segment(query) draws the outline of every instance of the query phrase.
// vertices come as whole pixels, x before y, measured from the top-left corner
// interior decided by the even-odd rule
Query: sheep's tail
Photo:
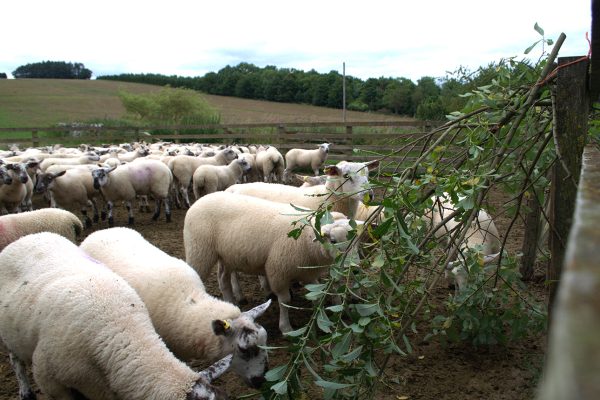
[[[80,236],[82,233],[84,228],[83,224],[79,218],[75,216],[73,216],[74,218],[73,217],[72,227],[75,234],[75,237],[80,237]]]

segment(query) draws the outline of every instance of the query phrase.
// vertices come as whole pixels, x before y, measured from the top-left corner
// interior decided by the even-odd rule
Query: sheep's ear
[[[68,171],[64,170],[62,171],[61,171],[53,175],[54,179],[55,178],[59,177],[63,175]]]
[[[119,166],[117,165],[116,165],[112,167],[107,170],[106,173],[108,174],[113,171]]]
[[[34,168],[38,167],[40,163],[36,160],[37,161],[32,160],[32,161],[27,162],[26,166],[28,167],[26,168]]]
[[[224,336],[228,335],[232,332],[232,328],[230,322],[226,320],[214,320],[213,319],[212,324],[213,333],[218,336]]]
[[[230,354],[215,363],[199,373],[200,377],[199,379],[203,379],[209,383],[220,376],[230,367],[233,355],[234,354]]]
[[[324,168],[325,175],[326,174],[330,176],[338,176],[342,174],[342,172],[340,168],[339,168],[335,165],[331,165]]]
[[[264,303],[249,310],[243,313],[243,315],[247,316],[253,320],[254,320],[262,315],[267,310],[271,303],[270,299]]]
[[[378,167],[379,165],[379,160],[375,160],[366,164],[369,170],[372,170]]]

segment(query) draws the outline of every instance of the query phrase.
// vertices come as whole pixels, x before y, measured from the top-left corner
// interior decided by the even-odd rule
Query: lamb
[[[354,163],[343,161],[334,166],[328,166],[325,170],[328,177],[325,185],[319,185],[310,187],[300,188],[287,185],[257,182],[245,184],[236,184],[225,190],[228,192],[242,194],[258,197],[277,202],[285,203],[314,210],[322,206],[331,204],[332,210],[342,213],[350,218],[355,218],[356,213],[360,202],[366,193],[372,200],[373,194],[368,185],[368,171],[378,165],[376,162],[368,163]]]
[[[68,211],[60,209],[46,208],[37,210],[2,216],[0,216],[0,251],[10,243],[25,235],[42,232],[53,232],[61,235],[74,242],[81,233],[83,229],[82,223],[75,215]]]
[[[238,155],[238,158],[245,159],[249,166],[250,166],[250,170],[245,173],[242,177],[242,183],[252,182],[256,182],[260,180],[260,174],[257,168],[256,163],[256,154],[248,153],[243,153]]]
[[[285,176],[296,169],[311,169],[316,177],[319,175],[319,170],[326,161],[329,151],[330,143],[323,143],[318,146],[318,148],[313,150],[308,150],[295,148],[288,151],[285,156],[286,166],[284,173]]]
[[[233,160],[237,158],[237,153],[231,148],[229,147],[221,150],[211,157],[197,157],[182,155],[175,156],[169,161],[168,166],[173,174],[174,180],[178,183],[181,195],[183,198],[185,206],[189,209],[190,203],[188,193],[188,189],[192,181],[193,174],[200,165],[227,165]]]
[[[27,170],[27,163],[12,163],[10,164],[6,164],[6,168],[10,177],[10,183],[6,183],[6,179],[4,185],[0,185],[0,214],[4,215],[9,213],[18,212],[20,206],[25,200],[27,196],[27,183],[30,179]]]
[[[310,282],[316,280],[326,270],[325,266],[333,262],[335,255],[316,240],[315,233],[309,229],[303,232],[297,240],[287,235],[292,229],[292,223],[300,218],[290,206],[253,197],[224,192],[216,192],[205,196],[195,202],[185,216],[183,232],[186,262],[198,271],[203,281],[207,280],[213,267],[218,263],[219,272],[218,277],[223,298],[230,303],[234,301],[231,285],[231,273],[237,271],[255,275],[264,275],[273,293],[277,296],[280,308],[279,327],[283,333],[292,330],[286,305],[290,302],[290,282],[295,281]],[[332,242],[343,242],[351,228],[350,223],[346,220],[334,229],[323,227],[324,236]],[[308,266],[323,266],[323,268],[300,268]]]
[[[274,146],[260,146],[257,151],[256,156],[256,164],[257,170],[262,176],[263,182],[283,182],[285,164],[284,163],[284,159],[280,152]]]
[[[115,201],[125,201],[129,216],[128,222],[131,226],[134,222],[133,211],[131,203],[137,195],[152,195],[155,200],[155,211],[152,220],[157,220],[160,214],[161,205],[164,201],[166,221],[171,222],[171,212],[169,200],[169,191],[173,181],[173,177],[168,167],[160,161],[142,159],[114,167],[103,167],[93,170],[94,188],[100,189],[107,203],[109,226],[114,226],[113,205]]]
[[[237,158],[231,162],[226,166],[202,165],[197,168],[193,175],[193,191],[196,198],[199,198],[206,194],[224,190],[233,185],[240,182],[243,175],[248,172],[251,168],[247,161],[243,158]]]
[[[92,208],[94,222],[99,222],[99,215],[96,197],[100,194],[99,190],[94,188],[94,181],[90,170],[82,168],[73,168],[55,172],[50,172],[38,173],[35,188],[36,193],[48,193],[50,196],[50,206],[55,207],[59,206],[65,208],[76,206],[80,207],[86,227],[89,228],[92,226],[92,220],[87,214],[88,207]]]
[[[208,295],[197,273],[182,260],[170,256],[148,242],[136,231],[126,228],[111,228],[92,233],[81,243],[80,248],[88,254],[103,263],[124,279],[137,291],[147,308],[157,333],[161,336],[170,350],[181,360],[205,359],[214,360],[221,358],[228,354],[233,354],[232,369],[243,378],[247,385],[258,388],[263,384],[268,362],[267,351],[257,346],[266,346],[267,333],[264,328],[253,321],[269,307],[270,301],[242,314],[238,307]]]
[[[196,372],[177,359],[167,348],[154,328],[146,307],[136,292],[120,277],[105,266],[90,257],[66,238],[50,232],[43,232],[23,237],[7,246],[0,254],[0,338],[8,351],[19,383],[21,399],[36,399],[25,373],[25,364],[31,364],[35,381],[46,397],[56,399],[71,399],[83,397],[93,400],[137,399],[142,400],[226,399],[226,395],[210,384],[211,380],[225,371],[231,362],[230,355],[202,372]]]
[[[459,252],[463,252],[469,249],[478,250],[483,257],[483,261],[484,265],[491,263],[499,255],[500,247],[500,236],[496,226],[492,218],[486,211],[482,209],[478,213],[475,219],[467,229],[464,241],[459,244]],[[449,246],[455,246],[451,242],[451,238],[461,222],[451,219],[442,225],[443,220],[455,211],[456,207],[449,199],[449,195],[445,194],[440,197],[433,197],[434,204],[432,210],[426,212],[423,218],[426,222],[431,222],[434,229],[440,226],[434,234],[437,239],[443,238],[447,241]],[[458,260],[453,260],[448,264],[448,268],[445,274],[451,276],[455,279],[458,292],[464,289],[467,283],[468,272]]]

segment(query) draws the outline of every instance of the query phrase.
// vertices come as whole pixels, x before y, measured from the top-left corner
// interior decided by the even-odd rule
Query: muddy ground
[[[415,344],[414,354],[409,357],[397,356],[393,358],[382,386],[375,399],[463,400],[467,399],[510,400],[532,399],[535,395],[535,388],[540,377],[545,349],[545,335],[503,348],[476,348],[466,345],[441,346],[438,342]],[[184,259],[182,233],[185,210],[174,209],[172,223],[166,223],[163,217],[155,224],[151,219],[151,214],[136,214],[135,228],[147,239],[167,253]],[[0,400],[18,399],[18,386],[5,352],[0,352]],[[269,345],[280,346],[287,344],[278,331],[278,306],[272,306],[260,320],[269,333]],[[256,277],[242,277],[242,285],[250,304],[241,308],[246,309],[261,303],[264,299]],[[215,382],[227,390],[232,398],[253,392],[241,384],[234,374],[228,373]],[[522,226],[517,226],[509,241],[509,251],[516,251],[520,249]],[[284,350],[270,353],[270,366],[277,366],[287,361],[288,355]],[[291,322],[297,326],[309,317],[298,311],[291,311]],[[510,221],[506,216],[497,216],[496,221],[501,233],[505,232]],[[114,216],[116,225],[126,225],[126,215],[121,207]],[[205,284],[212,295],[219,295],[216,277]],[[543,279],[530,284],[531,290],[543,296]],[[448,289],[441,287],[434,297],[441,301],[447,297]],[[106,228],[105,222],[86,230],[82,239],[94,230]],[[499,205],[507,199],[503,196],[495,196],[494,204]],[[295,300],[302,299],[302,288],[296,289]],[[538,266],[537,276],[543,273],[543,266]]]

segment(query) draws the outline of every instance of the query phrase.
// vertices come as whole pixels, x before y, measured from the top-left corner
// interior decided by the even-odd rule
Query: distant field
[[[134,93],[144,93],[159,90],[159,86],[98,80],[12,79],[0,79],[0,127],[46,127],[62,122],[83,122],[100,119],[120,119],[125,111],[118,97],[118,91],[122,89]],[[221,123],[232,123],[320,122],[338,122],[342,120],[342,111],[329,108],[243,99],[223,96],[205,95],[208,102],[221,113]],[[404,118],[372,113],[352,112],[348,111],[346,121],[372,121],[407,120]]]

